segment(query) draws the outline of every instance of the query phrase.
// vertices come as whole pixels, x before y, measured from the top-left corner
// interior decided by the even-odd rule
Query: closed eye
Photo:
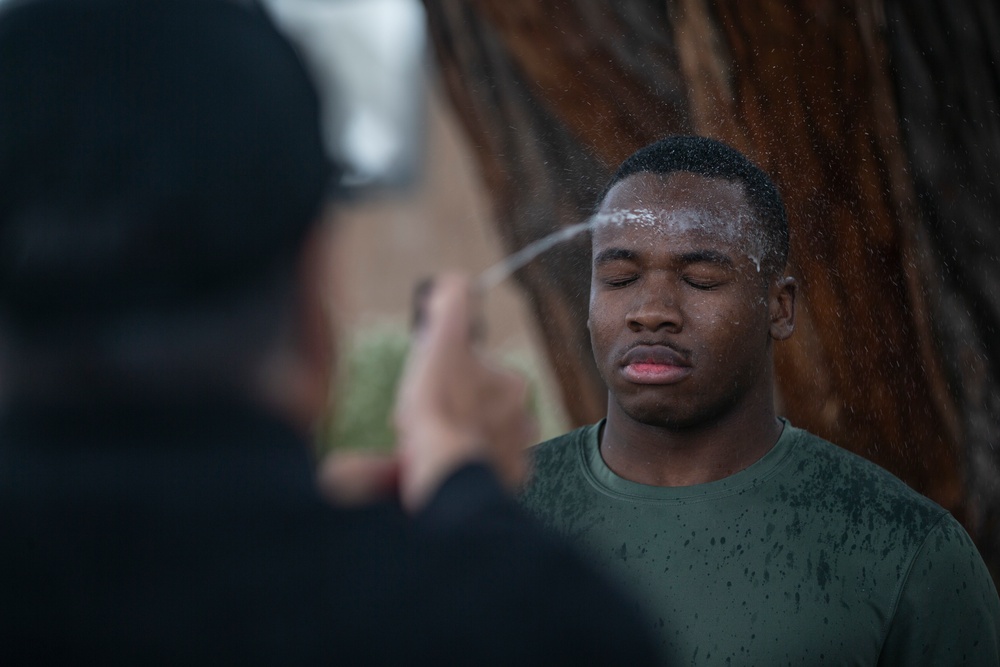
[[[635,282],[639,277],[635,275],[628,275],[626,276],[618,276],[610,278],[605,278],[603,281],[605,285],[613,289],[625,287]]]
[[[719,281],[699,279],[688,277],[683,279],[686,284],[698,290],[709,291],[716,289],[721,284]]]
[[[729,281],[735,269],[735,263],[727,254],[711,249],[703,249],[683,254],[682,259],[684,267],[680,273],[682,280],[688,285],[697,290],[704,291],[712,291]]]

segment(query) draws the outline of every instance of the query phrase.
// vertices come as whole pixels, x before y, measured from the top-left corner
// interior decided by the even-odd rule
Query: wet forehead
[[[715,241],[728,245],[745,241],[751,227],[752,213],[746,200],[742,184],[721,179],[680,172],[667,175],[648,173],[634,174],[617,183],[604,199],[594,229],[594,245],[614,243],[616,239],[650,236],[660,239],[667,237],[677,240],[681,237],[704,242]]]

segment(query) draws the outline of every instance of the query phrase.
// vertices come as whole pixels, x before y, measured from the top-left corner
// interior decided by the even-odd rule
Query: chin
[[[621,411],[630,419],[641,424],[674,430],[683,430],[697,427],[718,420],[725,411],[723,406],[701,406],[686,404],[668,404],[661,401],[652,401],[626,400],[619,403]]]
[[[685,410],[674,406],[640,404],[622,405],[622,411],[632,420],[645,425],[676,429],[685,428],[698,421],[697,416],[691,414],[689,410]]]

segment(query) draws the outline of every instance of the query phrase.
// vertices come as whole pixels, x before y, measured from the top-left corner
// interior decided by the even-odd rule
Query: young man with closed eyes
[[[985,565],[965,531],[948,513],[877,466],[791,425],[775,413],[772,347],[793,334],[797,283],[786,272],[788,229],[784,204],[771,180],[741,154],[719,142],[697,137],[675,137],[647,146],[622,163],[600,205],[603,223],[594,230],[589,324],[594,355],[609,392],[607,419],[537,446],[535,479],[522,497],[527,507],[571,540],[634,592],[652,620],[667,664],[712,665],[856,664],[861,665],[996,665],[1000,660],[1000,602]]]

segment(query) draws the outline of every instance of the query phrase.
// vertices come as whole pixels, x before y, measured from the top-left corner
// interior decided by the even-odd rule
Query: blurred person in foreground
[[[524,408],[524,384],[481,362],[469,337],[475,309],[465,278],[443,277],[428,299],[425,325],[414,346],[398,402],[399,457],[392,461],[356,460],[330,467],[327,489],[334,501],[356,500],[381,487],[397,487],[401,502],[336,507],[319,494],[309,443],[310,429],[327,407],[331,342],[325,325],[322,206],[332,173],[321,146],[317,96],[295,52],[262,15],[232,3],[209,0],[43,0],[4,3],[0,17],[0,494],[0,661],[4,664],[69,662],[147,664],[518,664],[647,663],[650,651],[631,607],[522,515],[501,486],[522,478],[521,448],[532,433]]]
[[[949,513],[874,464],[794,426],[775,412],[773,345],[793,335],[797,283],[787,272],[788,224],[781,196],[768,176],[737,151],[717,141],[699,137],[671,137],[639,150],[620,166],[599,206],[603,224],[594,229],[589,324],[595,360],[609,391],[607,419],[540,445],[535,451],[536,475],[523,499],[529,508],[587,552],[595,563],[627,585],[648,610],[667,660],[690,665],[793,665],[994,666],[1000,662],[1000,600],[983,561],[965,531]]]

